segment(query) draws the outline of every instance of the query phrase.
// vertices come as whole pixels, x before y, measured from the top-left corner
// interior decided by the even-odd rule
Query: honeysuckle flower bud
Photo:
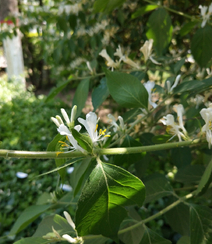
[[[72,219],[68,212],[64,211],[63,213],[67,221],[71,227],[75,230],[75,224]]]
[[[150,106],[151,104],[153,108],[156,108],[157,106],[157,104],[152,101],[152,89],[154,88],[155,84],[153,81],[149,81],[143,84],[146,89],[148,93],[148,99]]]
[[[59,233],[55,230],[53,226],[52,227],[53,233],[58,237],[56,238],[61,239],[61,237]]]
[[[89,61],[87,61],[86,64],[91,74],[95,73],[94,72],[92,69]]]
[[[70,124],[70,120],[65,110],[66,109],[61,108],[61,112],[63,116],[63,117],[65,120],[67,125],[69,126]]]
[[[110,57],[107,52],[106,49],[104,49],[98,54],[101,56],[106,59],[107,63],[107,66],[114,68],[117,68],[119,66],[119,62],[114,62],[114,60],[110,58]]]
[[[57,127],[61,126],[60,125],[59,121],[55,118],[53,117],[51,117],[51,120],[54,122]]]
[[[169,79],[166,84],[167,84],[167,89],[168,93],[171,93],[176,86],[178,85],[181,75],[178,75],[176,78],[174,83],[172,87],[171,86]]]
[[[212,143],[212,131],[211,130],[207,130],[209,131],[206,131],[206,139],[208,142],[208,146],[210,150]]]
[[[137,64],[132,60],[126,56],[124,55],[123,55],[120,45],[119,45],[114,54],[114,56],[118,56],[120,58],[119,61],[119,62],[123,61],[124,63],[128,64],[133,67],[137,69],[138,69],[140,68],[138,64]]]
[[[59,115],[56,115],[56,118],[61,126],[62,123],[63,125],[64,123],[62,119]]]
[[[74,105],[71,112],[70,124],[69,128],[73,128],[74,126],[74,122],[76,117],[77,111],[77,107],[78,106]]]
[[[104,134],[106,133],[106,129],[104,130],[100,129],[99,134],[99,136],[97,131],[98,127],[98,122],[97,115],[93,112],[89,112],[86,116],[86,120],[82,119],[83,118],[78,118],[78,121],[82,124],[83,124],[89,135],[93,143],[97,143],[96,142],[104,139],[104,137],[110,137],[110,135],[108,134]]]
[[[175,136],[177,135],[179,139],[179,141],[182,141],[181,137],[184,137],[185,139],[185,135],[179,130],[180,128],[180,126],[176,124],[174,120],[174,116],[171,114],[167,114],[169,115],[162,117],[164,118],[160,120],[163,124],[167,126],[167,132],[173,135],[173,136],[170,140]]]

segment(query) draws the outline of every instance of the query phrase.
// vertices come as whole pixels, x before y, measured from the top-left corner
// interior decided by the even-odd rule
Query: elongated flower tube
[[[157,106],[157,104],[152,101],[152,89],[154,88],[155,84],[153,81],[149,81],[143,84],[146,89],[148,93],[148,99],[150,106],[151,104],[153,108],[156,108]]]
[[[78,118],[78,121],[84,126],[88,133],[93,143],[97,143],[96,142],[104,139],[104,137],[110,137],[110,135],[108,134],[106,134],[106,130],[99,129],[99,135],[97,130],[98,128],[98,122],[97,115],[93,112],[89,112],[86,116],[86,120],[82,119],[83,118]]]
[[[208,20],[209,20],[211,15],[212,15],[212,3],[208,6],[210,7],[200,5],[199,7],[201,16],[203,20],[201,25],[202,29],[206,24]]]
[[[114,62],[113,58],[112,60],[111,58],[108,54],[106,50],[107,49],[103,49],[99,54],[101,56],[106,59],[107,63],[106,62],[107,66],[114,68],[117,68],[119,66],[119,62]]]
[[[187,132],[184,126],[183,121],[184,108],[182,104],[177,104],[179,105],[174,105],[173,107],[176,112],[177,112],[177,116],[179,117],[177,117],[179,124],[179,125],[185,135],[187,134]]]
[[[145,41],[144,45],[140,48],[140,50],[143,54],[144,56],[144,58],[145,64],[149,58],[153,63],[154,63],[158,65],[161,65],[161,63],[157,62],[153,57],[151,54],[152,52],[153,43],[153,39],[152,39]]]
[[[168,93],[172,93],[173,89],[177,86],[180,80],[181,75],[178,75],[175,80],[174,85],[173,83],[172,87],[169,80],[167,80],[167,89]]]

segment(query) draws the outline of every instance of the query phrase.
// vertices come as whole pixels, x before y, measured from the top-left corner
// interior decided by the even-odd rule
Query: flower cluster
[[[184,126],[183,122],[183,118],[184,110],[183,105],[179,104],[180,105],[174,105],[174,109],[177,113],[177,117],[178,123],[175,122],[174,117],[172,114],[167,114],[169,115],[162,117],[164,118],[160,120],[163,124],[167,126],[167,132],[173,135],[173,136],[170,140],[175,136],[178,136],[179,141],[182,141],[182,138],[185,139],[187,138],[187,132]]]
[[[118,61],[114,61],[108,54],[105,48],[98,54],[101,56],[106,59],[107,65],[108,66],[112,68],[112,71],[114,68],[118,68],[121,62],[122,61],[127,64],[134,68],[139,69],[140,67],[139,65],[132,60],[126,55],[124,55],[121,49],[120,45],[119,45],[114,54],[114,56],[118,56],[119,58],[119,60]],[[145,42],[144,44],[140,49],[141,52],[143,53],[145,62],[149,59],[154,63],[160,65],[157,61],[153,59],[152,54],[151,56],[152,50],[153,41],[151,38],[150,40]]]
[[[210,103],[208,108],[203,108],[200,112],[201,115],[205,122],[205,124],[202,128],[202,132],[205,132],[206,134],[206,139],[208,143],[209,148],[211,148],[212,142],[212,103]]]
[[[202,29],[206,24],[208,20],[209,20],[211,15],[212,15],[212,3],[208,6],[210,7],[200,5],[199,8],[200,8],[201,16],[203,20],[201,25]]]
[[[72,110],[70,120],[65,110],[61,108],[61,112],[65,121],[66,121],[67,126],[64,124],[63,119],[59,116],[58,115],[54,118],[55,117],[51,117],[51,119],[56,125],[58,127],[57,130],[61,135],[65,135],[68,142],[68,143],[61,141],[59,141],[64,149],[78,150],[82,152],[82,153],[86,153],[86,151],[79,145],[77,141],[73,136],[71,132],[72,127],[73,128],[79,132],[83,126],[79,125],[74,126],[74,122],[76,114],[77,107],[75,105]],[[94,146],[100,141],[105,141],[109,136],[110,138],[110,134],[106,132],[108,130],[104,129],[104,130],[100,129],[98,133],[98,120],[97,116],[94,112],[90,112],[86,115],[86,119],[78,118],[78,122],[82,124],[85,128]]]

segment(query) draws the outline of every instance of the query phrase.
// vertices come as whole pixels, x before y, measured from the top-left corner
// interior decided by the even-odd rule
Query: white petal
[[[75,229],[75,225],[71,217],[68,212],[65,211],[63,212],[65,217],[69,224],[73,229]]]
[[[60,125],[60,124],[56,118],[52,117],[51,118],[51,119],[55,124],[58,128]]]
[[[65,191],[69,192],[72,191],[72,187],[66,184],[61,184],[60,187],[62,189]]]
[[[125,128],[124,121],[122,117],[120,116],[118,116],[118,121],[119,119],[121,129],[124,130]]]
[[[62,236],[62,237],[68,241],[70,243],[76,243],[77,241],[77,240],[66,234]]]
[[[178,75],[176,78],[174,83],[170,90],[170,92],[178,85],[181,75]]]

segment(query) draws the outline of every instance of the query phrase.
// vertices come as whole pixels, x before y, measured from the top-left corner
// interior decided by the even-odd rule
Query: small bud
[[[65,120],[68,126],[69,126],[70,122],[69,118],[65,110],[66,109],[61,108],[61,112],[63,116],[63,117]]]
[[[58,115],[56,115],[56,118],[60,125],[65,123],[63,121],[62,118]]]
[[[78,106],[74,105],[71,112],[71,116],[70,121],[69,128],[73,128],[74,126],[74,122],[76,117],[77,111],[77,107]]]
[[[60,124],[56,118],[52,117],[51,118],[51,119],[55,124],[58,128],[60,125]]]

